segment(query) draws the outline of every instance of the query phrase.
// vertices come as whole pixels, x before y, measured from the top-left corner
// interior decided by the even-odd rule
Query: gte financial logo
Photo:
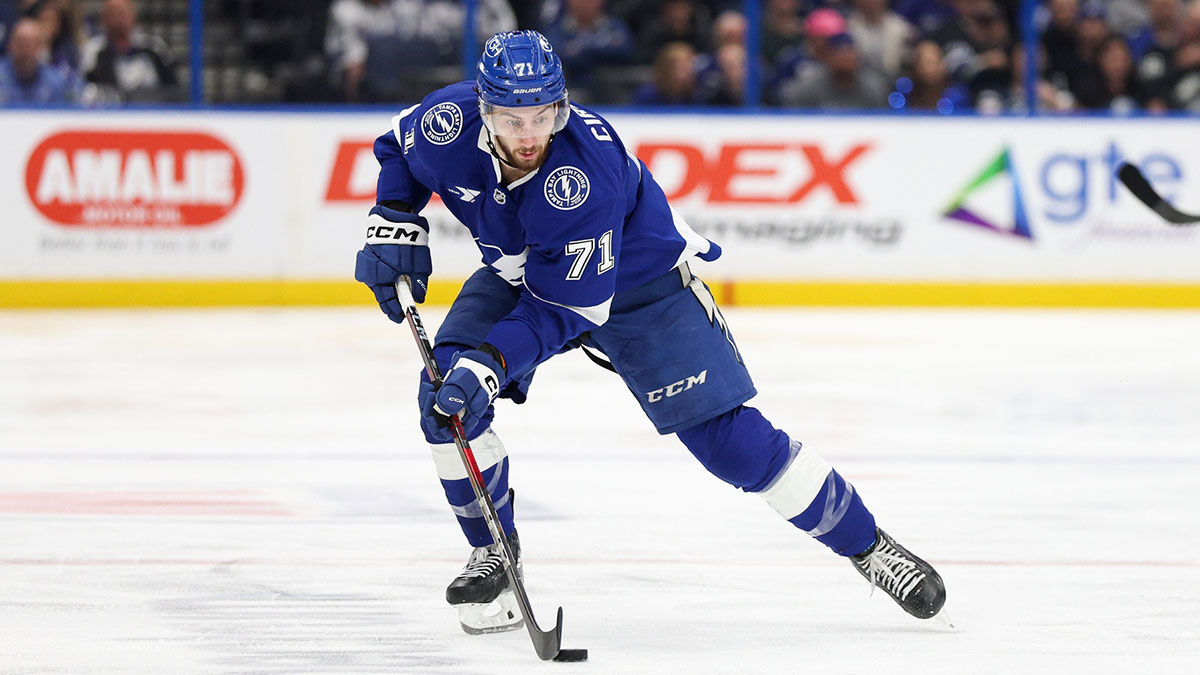
[[[1128,156],[1112,141],[1095,153],[1071,152],[1054,152],[1022,165],[1033,169],[1032,175],[1019,171],[1015,152],[1007,145],[980,167],[958,191],[942,213],[945,218],[1007,235],[1028,239],[1035,238],[1034,220],[1060,226],[1076,225],[1098,212],[1109,210],[1121,203],[1136,203],[1119,183],[1116,173],[1120,165],[1127,161],[1137,164],[1169,201],[1174,197],[1174,188],[1183,181],[1183,168],[1176,158],[1162,152],[1154,152],[1138,157]],[[995,189],[1004,190],[1011,208],[1009,213],[991,213],[979,206],[981,193]]]
[[[777,143],[727,143],[712,149],[689,143],[643,141],[637,147],[635,153],[656,176],[670,200],[698,199],[709,204],[795,204],[822,193],[839,205],[859,204],[859,193],[851,179],[852,169],[872,150],[870,143],[856,143],[836,150],[811,142]],[[342,141],[337,151],[326,192],[326,200],[332,202],[360,202],[374,199],[378,165],[372,153],[372,142]]]
[[[35,148],[26,165],[26,192],[39,212],[56,224],[72,227],[110,227],[202,226],[212,224],[228,214],[238,204],[244,189],[244,172],[237,154],[226,143],[207,133],[146,131],[84,130],[53,134]]]

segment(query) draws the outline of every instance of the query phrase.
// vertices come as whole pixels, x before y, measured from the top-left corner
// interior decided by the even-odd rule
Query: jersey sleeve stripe
[[[539,296],[530,288],[528,282],[524,286],[532,296],[543,303],[567,309],[577,314],[592,323],[598,326],[602,325],[607,322],[609,316],[612,299],[611,295],[603,302],[592,306],[584,307],[573,306],[555,302],[546,299]]]
[[[411,106],[392,118],[392,130],[398,144],[402,149],[404,146],[403,135],[400,126],[403,119],[409,115],[421,105],[419,103]]]
[[[712,245],[710,241],[696,232],[688,225],[674,208],[668,204],[674,226],[686,245],[673,266],[677,267],[697,254],[708,253]]]

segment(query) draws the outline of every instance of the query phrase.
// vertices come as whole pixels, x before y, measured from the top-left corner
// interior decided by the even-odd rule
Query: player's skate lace
[[[494,545],[475,548],[458,578],[471,578],[482,577],[492,574],[503,565],[503,558],[499,551],[499,547]]]
[[[870,583],[872,597],[875,586],[879,586],[902,601],[906,600],[908,596],[926,576],[915,564],[912,560],[892,547],[885,538],[880,538],[874,550],[863,559],[854,561],[862,570]]]

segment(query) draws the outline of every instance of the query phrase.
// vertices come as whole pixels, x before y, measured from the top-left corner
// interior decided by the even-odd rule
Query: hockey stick
[[[1170,223],[1178,225],[1188,225],[1200,222],[1200,215],[1195,215],[1184,213],[1176,209],[1170,204],[1156,191],[1138,168],[1130,163],[1123,163],[1118,170],[1118,176],[1121,181],[1137,198]]]
[[[561,650],[562,608],[558,608],[556,624],[551,631],[542,630],[535,621],[526,591],[516,572],[516,558],[502,529],[500,520],[466,437],[460,418],[455,415],[450,417],[451,431],[461,459],[468,470],[469,481],[482,508],[483,516],[494,541],[499,543],[504,556],[507,575],[516,596],[537,655],[543,660],[550,660],[558,656],[560,651],[571,652],[576,650]],[[441,375],[433,354],[432,347],[416,309],[407,277],[401,277],[396,286],[398,299],[419,349],[427,374],[435,384],[440,383]]]

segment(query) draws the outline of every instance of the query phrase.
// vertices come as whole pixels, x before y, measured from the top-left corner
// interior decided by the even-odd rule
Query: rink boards
[[[1125,192],[1112,175],[1121,160],[1137,163],[1160,191],[1186,211],[1200,207],[1200,141],[1195,122],[1182,119],[995,119],[612,113],[607,116],[629,150],[644,161],[690,226],[721,244],[726,253],[717,263],[696,265],[726,303],[749,305],[869,305],[1200,306],[1200,242],[1195,229],[1169,226]],[[0,222],[0,307],[277,304],[355,304],[371,298],[350,279],[378,169],[370,149],[374,137],[389,130],[392,111],[341,113],[205,113],[150,110],[113,113],[0,112]],[[428,211],[436,272],[430,299],[445,303],[480,260],[469,234],[436,199]]]

